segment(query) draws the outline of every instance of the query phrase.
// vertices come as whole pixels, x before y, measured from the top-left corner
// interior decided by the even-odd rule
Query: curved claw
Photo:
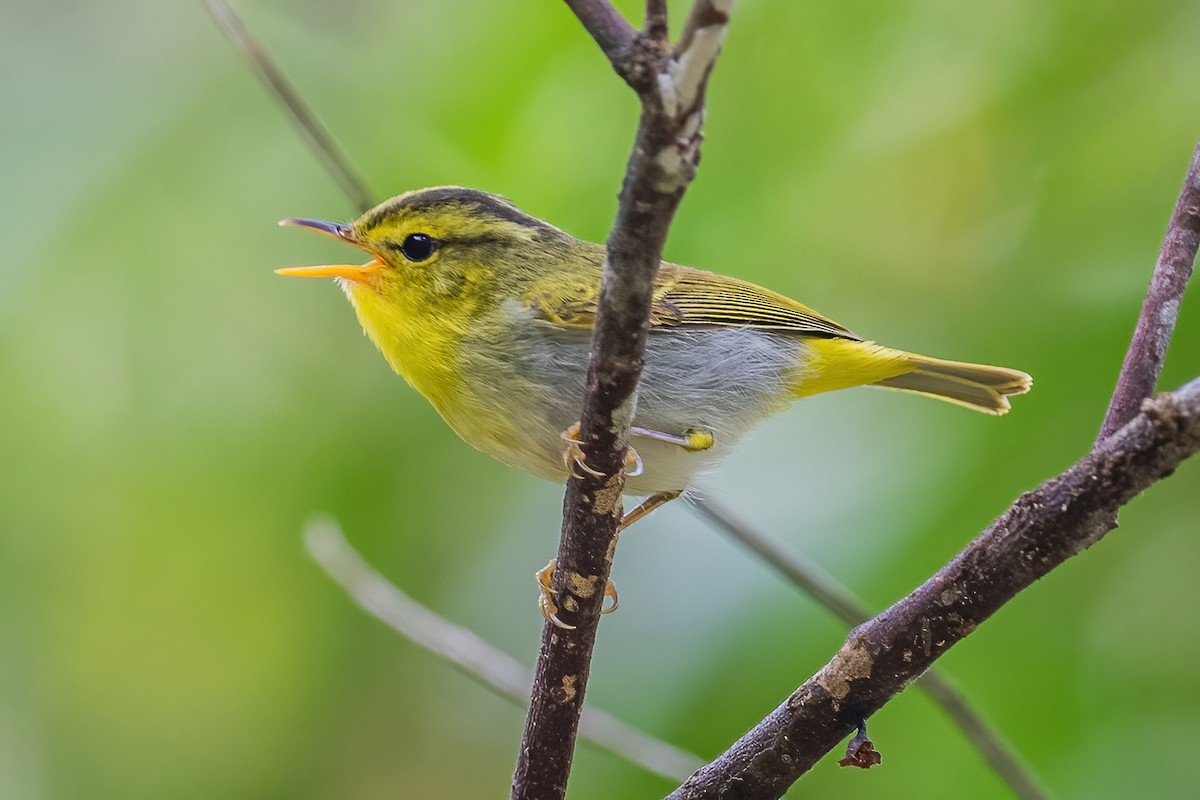
[[[539,597],[539,610],[544,619],[550,623],[561,629],[568,630],[574,630],[576,626],[571,625],[564,622],[556,615],[557,608],[553,601],[547,599],[544,594]]]
[[[603,476],[602,472],[594,470],[586,464],[586,457],[582,448],[583,442],[579,439],[580,433],[580,424],[576,422],[560,434],[560,438],[565,442],[566,446],[563,453],[563,462],[570,476],[580,480],[583,476],[575,470],[579,469],[595,478],[599,478]]]
[[[556,565],[556,559],[551,559],[546,566],[536,572],[535,577],[539,587],[540,593],[538,600],[539,611],[546,621],[564,630],[574,630],[575,626],[567,624],[557,617],[556,594],[551,585]]]
[[[586,456],[582,448],[583,443],[580,437],[580,423],[575,423],[561,433],[560,437],[566,446],[563,453],[563,464],[570,476],[581,480],[583,476],[576,470],[580,470],[595,478],[602,478],[604,473],[589,467],[586,463]],[[642,474],[644,470],[644,461],[633,447],[628,447],[624,461],[623,467],[626,477],[636,477]]]
[[[601,608],[601,614],[608,614],[617,610],[619,604],[619,600],[615,584],[610,578],[607,582],[604,592],[604,598],[612,601],[610,606]]]
[[[536,572],[535,576],[540,592],[538,600],[539,611],[545,620],[559,628],[566,630],[574,630],[576,626],[565,623],[557,615],[558,607],[556,602],[557,594],[552,587],[552,582],[557,563],[557,559],[551,559],[546,566]],[[617,589],[613,581],[607,580],[604,592],[604,600],[611,600],[611,604],[607,606],[602,606],[600,614],[609,614],[616,610],[619,604]]]

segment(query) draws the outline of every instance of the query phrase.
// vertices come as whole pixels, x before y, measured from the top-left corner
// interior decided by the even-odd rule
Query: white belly
[[[643,461],[643,473],[628,479],[625,492],[637,495],[688,488],[696,474],[715,464],[751,426],[787,406],[792,396],[788,388],[802,362],[803,343],[794,336],[744,328],[724,328],[692,331],[652,331],[648,337],[645,366],[639,387],[634,425],[679,436],[692,427],[714,432],[715,446],[695,453],[671,443],[635,436],[629,442]],[[578,420],[584,388],[591,332],[560,329],[546,323],[528,320],[517,328],[521,331],[519,355],[493,350],[492,342],[477,342],[464,348],[465,366],[482,378],[475,402],[515,423],[520,434],[517,446],[471,442],[500,460],[551,480],[566,480],[561,433]],[[501,388],[516,385],[531,387],[518,398]],[[513,381],[512,370],[520,370],[522,381]]]

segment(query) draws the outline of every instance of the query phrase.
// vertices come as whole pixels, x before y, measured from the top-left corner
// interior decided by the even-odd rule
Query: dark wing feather
[[[669,329],[692,330],[737,327],[794,332],[804,336],[861,340],[854,333],[811,309],[782,295],[748,282],[679,265],[664,263],[659,273],[651,313],[651,329]],[[591,328],[595,320],[598,294],[591,285],[579,285],[565,289],[561,286],[536,289],[525,298],[527,303],[538,310],[543,318],[561,327]]]
[[[656,293],[656,308],[669,309],[674,314],[663,314],[663,324],[687,328],[714,327],[746,327],[792,331],[802,335],[835,338],[860,339],[854,333],[811,309],[787,297],[745,281],[689,268],[665,264],[661,276],[662,293]]]

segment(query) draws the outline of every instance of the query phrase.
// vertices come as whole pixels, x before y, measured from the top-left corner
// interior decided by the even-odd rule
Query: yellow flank
[[[465,441],[505,462],[547,478],[561,479],[567,474],[562,433],[578,419],[601,281],[605,247],[575,238],[490,194],[457,187],[438,187],[397,196],[347,224],[300,218],[283,222],[320,231],[371,254],[369,263],[281,269],[281,274],[336,278],[353,304],[362,327],[396,372],[420,392]],[[797,398],[859,385],[873,385],[926,395],[994,415],[1009,410],[1008,396],[1029,391],[1030,376],[1015,370],[929,358],[877,345],[800,303],[749,282],[676,264],[662,263],[654,288],[647,354],[632,432],[640,469],[627,475],[626,490],[634,494],[677,493],[689,486],[695,473],[719,459],[751,427]]]

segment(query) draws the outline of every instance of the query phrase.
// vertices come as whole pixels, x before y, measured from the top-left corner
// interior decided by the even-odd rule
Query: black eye
[[[406,237],[400,249],[402,254],[409,260],[415,262],[421,262],[432,256],[437,247],[438,241],[426,234],[420,233],[414,233]]]

